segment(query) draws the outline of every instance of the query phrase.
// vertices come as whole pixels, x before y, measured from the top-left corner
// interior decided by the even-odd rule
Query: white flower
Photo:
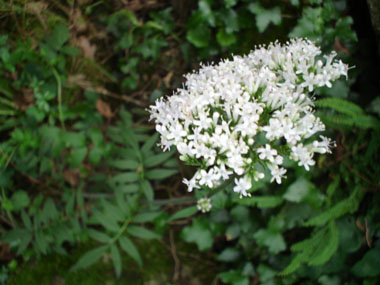
[[[259,153],[259,158],[263,160],[268,160],[273,163],[275,159],[276,154],[277,156],[277,151],[271,148],[269,144],[266,144],[264,149],[263,147],[257,149],[257,153]]]
[[[244,177],[237,179],[236,177],[235,180],[234,179],[236,185],[234,186],[233,191],[239,193],[240,195],[240,197],[245,196],[251,196],[249,192],[248,194],[246,191],[252,188],[252,184],[251,180],[248,176],[244,176]]]
[[[200,188],[197,184],[197,182],[194,176],[192,179],[188,180],[185,178],[183,179],[183,183],[187,185],[188,189],[189,192],[193,191],[194,188]]]
[[[282,168],[280,168],[276,165],[268,165],[269,170],[270,169],[272,177],[271,180],[272,183],[275,179],[278,184],[281,184],[281,181],[284,176],[285,173],[287,172],[286,169]]]
[[[287,170],[283,168],[284,156],[278,154],[289,153],[289,157],[307,170],[316,163],[313,159],[315,153],[330,153],[333,143],[327,138],[323,137],[319,140],[311,139],[311,143],[304,142],[326,127],[314,113],[314,106],[310,94],[315,88],[323,86],[331,87],[333,82],[343,75],[347,77],[348,66],[335,58],[334,52],[321,58],[321,50],[312,41],[301,39],[292,39],[284,45],[277,43],[259,47],[246,56],[235,56],[230,60],[225,60],[215,65],[201,65],[200,71],[185,75],[187,82],[171,96],[159,99],[150,107],[151,119],[156,121],[156,129],[161,135],[161,145],[165,152],[173,145],[177,147],[181,160],[193,159],[198,161],[201,166],[192,179],[184,181],[190,191],[203,185],[212,188],[232,176],[236,176],[234,191],[245,197],[252,185],[251,179],[259,180],[264,178],[264,174],[255,167],[260,164],[270,170],[271,182],[281,183]],[[257,146],[263,139],[265,146]]]

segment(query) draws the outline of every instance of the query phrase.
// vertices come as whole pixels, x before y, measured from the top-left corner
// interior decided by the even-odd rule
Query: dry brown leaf
[[[64,178],[66,182],[70,184],[72,186],[77,186],[79,184],[80,180],[80,174],[79,170],[65,170],[63,173]]]
[[[33,105],[35,101],[34,98],[33,90],[30,88],[22,88],[21,90],[22,92],[20,93],[16,93],[14,97],[14,102],[18,109],[24,111],[29,107]]]
[[[103,101],[99,98],[96,103],[96,108],[100,114],[104,116],[105,118],[109,119],[113,117],[115,115],[112,112],[111,107],[107,103]]]
[[[349,50],[347,49],[339,39],[336,39],[334,43],[334,49],[338,52],[342,52],[346,54],[350,54]]]
[[[67,81],[67,85],[71,87],[76,86],[78,86],[82,88],[83,89],[89,89],[93,88],[93,86],[91,82],[87,80],[86,81],[86,76],[83,74],[71,74],[73,75],[69,75]]]
[[[93,60],[94,60],[96,50],[96,46],[90,43],[89,39],[83,36],[80,36],[77,41],[77,45],[83,52],[84,56]]]
[[[74,26],[78,32],[84,32],[86,29],[87,31],[87,25],[86,21],[83,17],[80,9],[78,8],[74,10],[72,17],[72,21],[74,25]]]
[[[48,4],[44,2],[40,1],[36,1],[38,2],[34,2],[26,3],[25,5],[26,11],[31,14],[40,15],[42,11],[47,9],[48,8]]]
[[[164,78],[163,80],[165,84],[165,85],[167,88],[171,88],[171,86],[170,82],[172,78],[174,73],[171,70]]]

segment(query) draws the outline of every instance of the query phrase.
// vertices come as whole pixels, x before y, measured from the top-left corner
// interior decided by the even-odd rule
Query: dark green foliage
[[[140,7],[113,1],[82,1],[80,6],[67,1],[8,2],[0,0],[2,15],[0,42],[0,191],[1,242],[10,248],[11,261],[0,270],[0,283],[7,281],[9,275],[20,267],[18,262],[49,256],[71,255],[81,243],[84,249],[63,265],[76,271],[72,276],[81,276],[81,270],[90,266],[98,270],[107,259],[118,277],[124,276],[124,259],[134,260],[133,270],[143,272],[152,260],[141,245],[159,239],[166,244],[168,225],[181,233],[177,236],[212,258],[219,271],[218,278],[226,284],[377,284],[380,279],[379,263],[380,257],[379,189],[380,165],[380,103],[377,89],[371,93],[356,85],[365,75],[357,51],[361,48],[346,1],[329,0],[297,1],[197,0],[184,6],[174,0],[172,8],[167,2]],[[282,185],[273,185],[266,182],[253,185],[253,196],[240,199],[232,190],[233,179],[213,190],[205,189],[194,191],[195,198],[186,196],[181,185],[179,172],[187,177],[194,171],[181,165],[174,159],[175,149],[163,153],[157,146],[159,139],[148,119],[145,109],[155,99],[182,85],[181,75],[197,67],[199,59],[210,61],[235,54],[245,54],[257,45],[276,40],[285,41],[289,37],[306,37],[316,41],[324,51],[337,50],[339,58],[350,65],[348,80],[342,78],[330,88],[315,89],[317,114],[326,125],[328,134],[337,144],[332,154],[315,157],[317,164],[309,173],[292,164]],[[211,213],[192,218],[198,210],[193,201],[209,196],[213,207]],[[84,281],[84,276],[66,280]],[[158,251],[160,255],[170,256],[167,252]]]

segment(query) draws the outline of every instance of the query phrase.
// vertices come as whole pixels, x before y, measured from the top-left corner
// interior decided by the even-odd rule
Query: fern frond
[[[380,121],[374,117],[369,115],[358,115],[358,114],[350,116],[343,114],[328,114],[317,112],[317,116],[328,126],[335,128],[344,127],[357,127],[365,129],[380,129]]]
[[[359,195],[360,193],[359,189],[357,187],[348,198],[341,201],[328,210],[317,216],[304,223],[304,226],[319,226],[323,225],[329,221],[337,218],[347,213],[352,213],[356,211],[362,196],[363,195]]]
[[[328,229],[328,234],[324,235],[323,239],[321,240],[320,241],[319,246],[315,249],[314,253],[308,263],[310,265],[320,265],[325,263],[331,258],[338,248],[339,243],[339,239],[338,230],[334,220],[333,220],[329,222]]]
[[[326,108],[330,108],[336,111],[351,116],[361,115],[365,114],[361,107],[347,100],[346,100],[339,98],[324,98],[319,100],[318,99],[315,103],[316,107]]]

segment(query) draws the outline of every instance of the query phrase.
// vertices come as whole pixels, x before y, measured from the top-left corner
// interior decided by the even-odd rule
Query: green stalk
[[[62,83],[59,75],[54,67],[52,67],[52,70],[57,82],[57,88],[58,102],[58,106],[59,118],[61,125],[61,127],[65,130],[64,122],[63,118],[62,105]]]
[[[116,236],[115,235],[109,243],[111,244],[118,240],[120,236],[124,233],[127,227],[131,220],[131,218],[128,218],[124,223],[120,229]]]

